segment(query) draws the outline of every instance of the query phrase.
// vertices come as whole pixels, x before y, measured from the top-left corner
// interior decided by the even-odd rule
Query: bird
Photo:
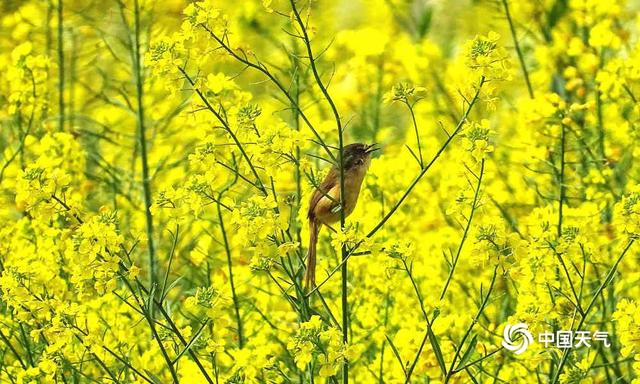
[[[310,230],[305,281],[305,287],[308,289],[315,286],[316,252],[319,231],[323,225],[328,225],[341,221],[341,201],[340,164],[333,166],[323,181],[316,187],[311,196],[307,216]],[[353,211],[357,203],[363,180],[369,168],[372,152],[379,149],[376,144],[353,143],[343,147],[343,161],[342,161],[345,193],[344,194],[344,217],[349,216]]]

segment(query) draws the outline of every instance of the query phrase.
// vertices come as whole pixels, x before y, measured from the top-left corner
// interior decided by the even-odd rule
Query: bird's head
[[[379,149],[375,143],[370,145],[361,143],[354,143],[348,145],[343,148],[344,162],[344,169],[348,171],[368,167],[369,163],[370,163],[371,153]]]

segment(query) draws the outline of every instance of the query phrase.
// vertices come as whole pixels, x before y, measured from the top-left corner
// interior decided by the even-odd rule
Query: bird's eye
[[[361,158],[357,160],[356,163],[357,165],[361,165],[364,164],[364,159]]]

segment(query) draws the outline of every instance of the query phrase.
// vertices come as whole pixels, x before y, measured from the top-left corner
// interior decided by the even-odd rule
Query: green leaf
[[[439,365],[444,376],[445,375],[446,377],[447,371],[442,353],[438,342],[436,337],[431,330],[428,331],[429,340]]]
[[[425,37],[430,30],[433,13],[432,7],[426,7],[419,16],[417,22],[417,29],[418,35],[421,39]]]
[[[172,362],[174,366],[178,361],[184,354],[190,350],[190,349],[194,344],[200,337],[209,321],[210,320],[206,320],[201,326],[196,334],[189,342],[184,348],[175,358]]]
[[[385,336],[391,347],[393,352],[401,366],[403,371],[405,375],[405,377],[407,373],[405,364],[400,356],[400,355],[392,340],[390,339],[388,335],[385,334]]]
[[[161,298],[161,303],[165,299],[170,291],[177,286],[178,283],[182,280],[184,276],[181,276],[177,278],[164,290],[164,293]]]
[[[469,359],[472,355],[475,349],[477,342],[477,334],[473,336],[472,340],[471,340],[467,349],[461,359],[458,365],[459,368],[464,366]]]
[[[145,369],[145,372],[150,379],[156,384],[162,384],[162,382],[156,375],[149,371],[150,370]]]

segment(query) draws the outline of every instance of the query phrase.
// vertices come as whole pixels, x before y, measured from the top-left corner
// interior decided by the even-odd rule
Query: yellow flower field
[[[0,383],[357,383],[640,383],[640,189],[640,5],[637,1],[561,0],[166,0],[4,0],[0,6]],[[315,285],[306,277],[317,228]],[[350,151],[365,147],[359,158]]]

